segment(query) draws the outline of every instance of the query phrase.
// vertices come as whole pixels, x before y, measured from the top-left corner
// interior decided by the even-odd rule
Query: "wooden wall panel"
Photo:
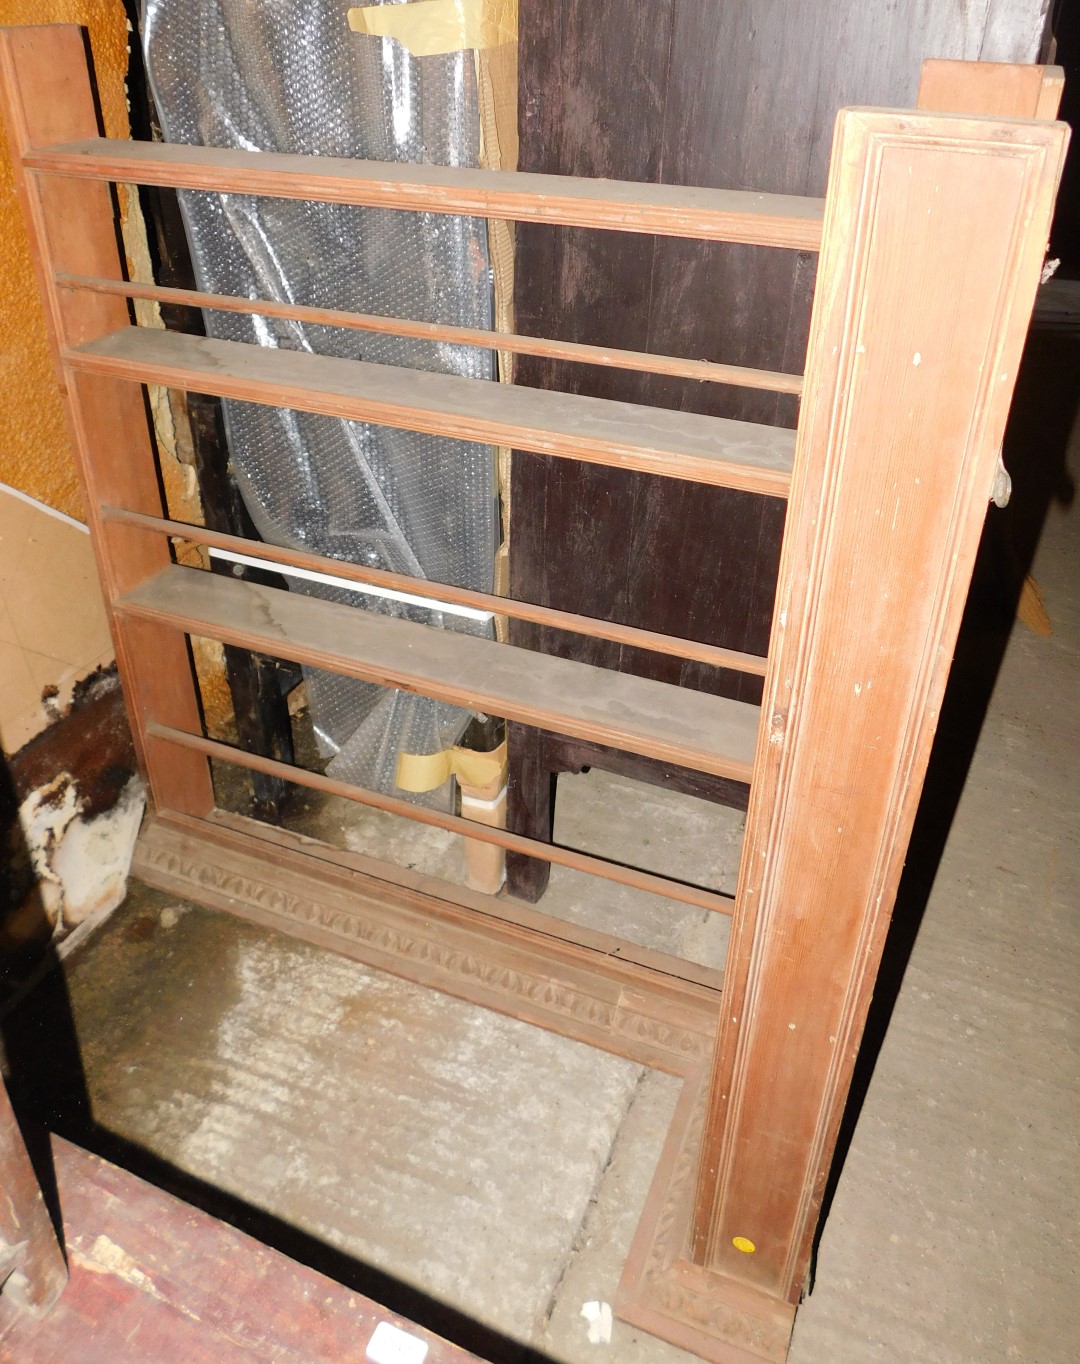
[[[929,0],[914,20],[909,6],[841,0],[795,8],[782,0],[669,0],[650,6],[591,0],[520,0],[520,169],[820,195],[824,191],[835,112],[844,105],[912,106],[925,56],[1032,62],[1040,51],[1049,0],[995,0],[974,7],[957,0]],[[767,646],[784,514],[782,504],[718,489],[686,490],[660,479],[593,469],[515,453],[512,481],[510,582],[512,595],[761,654]],[[519,231],[515,302],[519,331],[791,371],[803,366],[817,257],[748,247],[523,228]],[[517,381],[793,426],[798,408],[788,396],[522,359]],[[597,642],[561,640],[535,627],[513,625],[514,641],[756,702],[757,680],[687,664],[675,675],[670,661]],[[511,820],[536,803],[536,778],[519,771],[511,743]],[[692,523],[696,548],[688,552],[685,528]],[[543,754],[528,759],[542,773]]]

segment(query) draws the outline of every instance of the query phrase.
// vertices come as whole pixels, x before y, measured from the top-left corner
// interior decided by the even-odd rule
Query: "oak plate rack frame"
[[[101,139],[81,29],[43,25],[0,32],[3,110],[150,810],[135,867],[154,884],[684,1078],[682,1096],[622,1278],[617,1314],[704,1357],[733,1364],[785,1358],[839,1125],[919,797],[1043,260],[1068,131],[1055,119],[1062,81],[1056,68],[927,62],[917,111],[846,109],[839,113],[825,200]],[[171,520],[163,503],[141,385],[148,383],[393,425],[787,498],[788,506],[769,657],[760,658],[235,538]],[[268,195],[629,231],[820,253],[804,377],[176,290],[124,280],[110,182]],[[737,894],[728,897],[368,792],[205,738],[187,644],[188,633],[297,660],[751,784]],[[723,976],[593,931],[216,810],[209,760],[231,762],[734,916]],[[277,315],[802,392],[797,431],[132,327],[132,298]],[[584,632],[764,676],[761,707],[450,633],[177,565],[171,545],[177,539]]]

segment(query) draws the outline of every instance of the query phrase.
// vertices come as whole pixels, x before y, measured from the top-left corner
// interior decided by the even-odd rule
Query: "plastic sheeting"
[[[468,51],[416,58],[393,40],[350,33],[342,0],[144,0],[143,41],[148,74],[166,140],[259,150],[467,166],[479,163],[479,129],[474,55]],[[267,541],[434,580],[491,591],[496,532],[495,477],[492,447],[230,400],[224,404],[230,455],[238,484],[260,535]],[[200,289],[480,328],[492,326],[492,285],[484,220],[183,190],[180,198]],[[470,716],[455,706],[306,668],[310,708],[320,749],[335,777],[392,791],[398,752],[433,753],[456,743]],[[207,312],[206,329],[214,337],[481,378],[495,378],[491,351],[265,318]],[[464,632],[490,634],[491,623],[472,614],[434,610],[293,579],[291,589]],[[451,796],[448,783],[426,799],[445,806]]]

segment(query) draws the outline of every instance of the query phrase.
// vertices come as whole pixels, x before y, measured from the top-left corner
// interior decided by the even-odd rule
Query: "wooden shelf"
[[[750,781],[760,709],[753,705],[431,627],[195,569],[170,566],[124,596],[117,605],[120,613],[171,625],[184,631],[439,699],[744,782]]]
[[[501,445],[777,496],[787,495],[796,433],[782,428],[383,365],[194,336],[178,332],[128,327],[63,353],[65,363],[76,370],[441,435]]]
[[[295,320],[319,326],[338,327],[556,359],[574,363],[583,363],[796,395],[803,391],[802,375],[708,361],[475,328],[453,326],[266,299],[260,299],[114,279],[58,272],[54,278],[58,289],[80,290],[117,297],[149,300],[186,307]]]
[[[22,159],[26,168],[85,178],[420,211],[479,215],[487,217],[817,251],[820,245],[824,200],[807,197],[454,167],[365,161],[173,144],[96,138],[28,151]]]
[[[686,1076],[687,1084],[616,1302],[621,1317],[709,1360],[783,1361],[929,757],[1045,253],[1069,129],[1053,122],[1061,76],[981,63],[932,67],[920,98],[959,113],[846,108],[837,117],[825,216],[820,201],[755,194],[101,140],[82,31],[65,25],[0,29],[0,105],[26,218],[139,757],[155,812],[137,865],[160,885],[583,1041]],[[142,381],[789,497],[761,707],[173,564]],[[118,281],[123,269],[108,180],[819,250],[797,442],[790,431],[130,326],[123,293],[58,280]],[[313,665],[751,786],[720,1004],[663,966],[619,962],[619,948],[564,935],[557,924],[481,901],[385,862],[358,876],[355,861],[216,811],[210,760],[221,758],[285,780],[290,766],[205,739],[185,632]],[[722,308],[707,281],[671,306]],[[709,551],[689,516],[687,554]]]

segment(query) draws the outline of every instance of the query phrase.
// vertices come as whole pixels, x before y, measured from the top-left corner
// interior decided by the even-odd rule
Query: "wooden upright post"
[[[164,510],[142,388],[119,380],[67,372],[64,350],[129,325],[126,301],[102,294],[58,290],[54,276],[59,271],[120,278],[124,272],[118,248],[111,191],[105,183],[37,175],[24,169],[21,158],[32,149],[100,135],[82,30],[73,25],[0,29],[0,105],[10,147],[16,183],[30,231],[30,245],[64,401],[69,432],[82,487],[136,749],[156,808],[202,816],[214,807],[213,792],[206,757],[144,734],[148,718],[191,730],[200,728],[200,714],[185,636],[167,626],[121,618],[114,609],[118,597],[170,563],[167,542],[160,536],[103,522],[99,508],[107,504],[158,515]]]
[[[49,1312],[67,1283],[67,1267],[2,1078],[0,1078],[0,1191],[0,1285],[4,1298],[32,1317],[42,1317]]]
[[[795,1304],[801,1293],[815,1224],[931,746],[1043,258],[1067,131],[1065,126],[919,113],[846,110],[838,118],[790,503],[724,997],[700,1167],[691,1251],[719,1289]]]

